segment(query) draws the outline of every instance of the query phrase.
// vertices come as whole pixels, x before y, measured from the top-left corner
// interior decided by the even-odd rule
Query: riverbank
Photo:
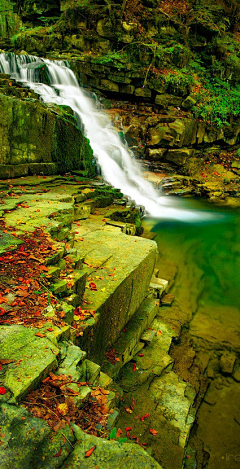
[[[41,176],[1,181],[1,264],[2,268],[0,337],[1,343],[0,371],[1,425],[0,459],[3,467],[49,467],[59,468],[90,467],[94,464],[103,469],[109,466],[119,468],[120,461],[130,467],[157,468],[163,459],[169,458],[169,446],[163,446],[160,456],[156,451],[160,436],[172,431],[171,458],[178,454],[178,466],[181,467],[185,446],[193,420],[192,407],[195,396],[192,388],[182,382],[171,370],[173,362],[168,353],[172,338],[177,334],[160,319],[159,299],[167,288],[167,282],[153,275],[157,255],[156,242],[134,236],[140,230],[138,210],[128,204],[119,191],[96,180],[81,180],[73,176]],[[128,362],[131,368],[136,359],[140,361],[133,369],[133,378],[139,380],[139,367],[144,366],[142,385],[157,384],[157,389],[149,394],[153,402],[159,392],[168,396],[168,389],[173,383],[180,391],[179,400],[168,400],[169,415],[156,422],[156,413],[148,417],[139,415],[139,421],[145,429],[144,441],[134,437],[126,427],[120,428],[118,421],[122,390],[118,375]],[[140,398],[126,405],[124,414],[136,416],[134,407],[143,409]],[[184,398],[185,410],[181,408],[181,396],[185,388],[191,389],[189,396]],[[164,413],[163,407],[159,405],[158,416]],[[186,424],[187,414],[192,416]],[[151,459],[150,452],[158,461]]]
[[[181,322],[181,334],[179,339],[173,342],[170,353],[174,361],[173,370],[185,381],[192,384],[196,392],[195,406],[196,418],[189,441],[187,452],[191,457],[191,463],[198,467],[208,467],[212,469],[229,467],[237,469],[240,431],[238,413],[238,406],[240,389],[239,382],[239,300],[238,290],[240,274],[237,255],[240,241],[239,220],[239,210],[227,206],[211,204],[205,200],[179,199],[178,207],[182,209],[194,209],[202,214],[202,220],[194,224],[175,223],[167,220],[160,223],[152,219],[146,220],[147,228],[155,231],[159,249],[159,263],[163,277],[169,280],[175,278],[170,291],[176,297],[171,307],[166,312],[169,324]],[[206,224],[204,220],[204,213],[212,216]]]

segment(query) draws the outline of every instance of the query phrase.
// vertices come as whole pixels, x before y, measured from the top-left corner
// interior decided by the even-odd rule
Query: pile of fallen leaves
[[[12,249],[0,256],[0,274],[1,278],[0,291],[0,324],[21,324],[29,326],[41,327],[46,320],[42,314],[42,312],[47,306],[56,304],[57,300],[49,289],[51,284],[48,274],[48,268],[45,264],[47,259],[51,257],[56,252],[57,248],[50,236],[40,228],[29,234],[24,234],[17,238],[22,240],[22,244],[17,247],[13,245]],[[5,225],[1,222],[0,227],[4,233],[8,233],[16,237],[16,233],[10,228],[6,229]]]
[[[55,375],[51,372],[48,377],[44,379],[40,387],[36,390],[31,392],[24,400],[23,405],[36,417],[44,419],[53,430],[57,431],[72,422],[80,426],[87,433],[98,436],[107,437],[107,420],[110,412],[107,405],[107,396],[110,392],[103,388],[94,386],[86,382],[77,382],[72,380],[71,376],[61,375]],[[91,387],[91,392],[88,398],[84,400],[80,408],[76,404],[76,400],[79,393],[76,389],[76,384],[80,392],[81,386],[86,386]],[[70,386],[75,382],[75,388]]]

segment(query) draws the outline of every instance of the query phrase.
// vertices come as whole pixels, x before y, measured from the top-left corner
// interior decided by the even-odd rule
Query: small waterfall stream
[[[174,219],[189,222],[194,222],[212,218],[209,214],[188,210],[182,210],[173,206],[173,200],[160,195],[149,182],[142,177],[140,169],[131,150],[121,140],[117,132],[114,128],[107,114],[97,108],[94,102],[80,87],[73,71],[62,61],[52,61],[32,56],[0,53],[0,72],[8,74],[13,78],[29,87],[40,95],[42,101],[46,103],[54,103],[60,105],[67,105],[71,107],[85,135],[89,140],[96,159],[100,165],[103,177],[108,183],[121,190],[125,195],[129,197],[138,205],[144,206],[146,211],[151,217]],[[39,82],[39,67],[42,63],[46,67],[49,79],[49,85]]]

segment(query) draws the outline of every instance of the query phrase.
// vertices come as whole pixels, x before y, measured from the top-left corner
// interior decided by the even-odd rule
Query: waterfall
[[[128,196],[138,205],[144,206],[146,211],[150,216],[158,218],[176,219],[182,221],[193,222],[208,218],[207,214],[196,213],[195,211],[179,209],[173,206],[173,199],[165,196],[160,196],[151,184],[142,177],[140,169],[134,158],[134,154],[121,140],[117,132],[114,128],[107,114],[96,106],[94,100],[88,97],[85,91],[81,89],[74,73],[64,61],[54,61],[26,55],[16,55],[12,53],[0,53],[0,72],[8,74],[13,78],[27,86],[39,94],[42,101],[46,103],[54,103],[60,105],[67,105],[71,107],[80,127],[90,142],[94,155],[100,166],[104,180],[122,191],[124,195]],[[39,70],[42,64],[47,69],[49,85],[39,82]]]

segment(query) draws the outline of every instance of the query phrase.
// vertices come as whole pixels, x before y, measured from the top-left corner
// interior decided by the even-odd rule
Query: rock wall
[[[74,169],[79,171],[86,176],[95,175],[95,169],[92,151],[87,140],[78,128],[70,108],[50,105],[49,107],[41,103],[35,93],[26,88],[22,88],[6,75],[1,75],[0,84],[0,177],[5,178],[23,176],[30,174],[52,174],[68,172]]]
[[[22,23],[18,15],[14,10],[14,6],[12,2],[9,0],[1,0],[0,7],[0,45],[8,43],[8,40],[15,34],[20,30]]]

